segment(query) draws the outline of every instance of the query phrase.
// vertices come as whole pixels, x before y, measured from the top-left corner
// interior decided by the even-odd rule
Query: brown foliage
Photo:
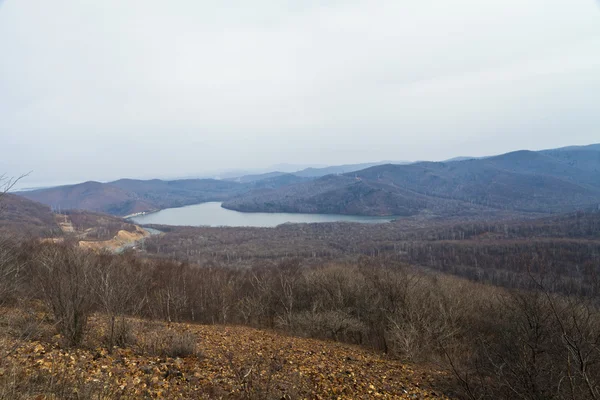
[[[260,248],[245,248],[246,262],[238,249],[258,243],[260,230],[202,230],[207,246],[204,252],[214,252],[210,260],[199,265],[159,258],[143,259],[133,255],[92,254],[66,245],[34,245],[10,250],[27,275],[12,296],[28,292],[46,303],[63,338],[72,345],[82,342],[89,313],[96,310],[106,314],[106,325],[102,332],[109,355],[130,346],[161,357],[215,354],[205,348],[196,347],[206,339],[187,330],[143,334],[122,322],[129,314],[167,322],[191,321],[209,324],[238,324],[282,330],[290,334],[345,342],[382,351],[394,358],[412,362],[438,363],[453,370],[461,397],[476,399],[553,399],[597,399],[600,376],[596,365],[600,365],[600,311],[591,278],[597,270],[597,243],[593,237],[566,239],[547,237],[531,240],[518,239],[519,235],[539,228],[492,229],[473,226],[439,235],[457,234],[458,240],[430,239],[430,230],[421,234],[429,239],[399,241],[378,257],[353,256],[324,258],[310,255],[304,258],[281,257],[276,244],[262,255]],[[230,367],[236,387],[246,396],[272,391],[277,368],[282,364],[279,354]],[[314,240],[322,243],[339,234],[335,226],[323,227],[279,227],[271,232],[284,232],[281,241],[291,239],[307,244],[307,234],[318,234]],[[412,267],[402,261],[411,260],[447,271],[474,271],[473,280],[497,283],[514,288],[507,290]],[[586,236],[594,218],[585,223],[568,224],[562,232],[579,232]],[[557,231],[556,225],[540,225],[541,236]],[[237,357],[231,349],[223,352],[226,360]],[[585,267],[574,274],[568,267]],[[191,241],[190,254],[198,243]],[[505,285],[499,276],[512,282]],[[308,245],[306,252],[317,252]]]

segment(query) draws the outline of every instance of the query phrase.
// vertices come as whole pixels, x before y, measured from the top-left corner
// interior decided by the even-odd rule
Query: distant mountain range
[[[282,186],[303,182],[307,179],[290,174],[275,175],[255,181],[249,180],[242,183],[226,180],[204,179],[189,179],[168,181],[156,179],[148,180],[123,179],[107,183],[91,181],[78,184],[35,190],[16,192],[19,196],[50,206],[55,211],[75,209],[106,213],[118,216],[125,216],[137,213],[153,211],[210,201],[224,201],[236,196],[250,191],[269,190]]]
[[[600,204],[600,144],[541,151],[519,151],[493,157],[444,162],[423,162],[404,165],[381,165],[342,175],[330,175],[311,181],[258,192],[250,192],[227,201],[222,205],[226,208],[242,211],[330,213],[373,215],[395,215],[404,216],[422,213],[432,213],[440,215],[457,214],[475,207],[479,208],[548,213],[568,211]]]
[[[397,164],[399,165],[408,164],[411,162],[403,161],[380,161],[382,162],[369,163],[353,164],[349,164],[337,166],[333,166],[321,168],[308,168],[292,173],[295,175],[303,177],[315,178],[324,176],[332,174],[340,174],[349,173],[362,170],[368,168],[375,166],[389,164]]]
[[[27,198],[51,206],[54,210],[79,209],[100,212],[121,216],[165,208],[176,207],[207,201],[221,201],[244,191],[244,185],[226,181],[206,179],[168,181],[158,180],[143,180],[123,179],[114,182],[102,183],[92,181],[74,185],[61,186],[52,188],[20,192],[16,193]]]
[[[318,168],[311,167],[292,173],[277,171],[261,174],[251,174],[229,179],[138,180],[124,179],[107,183],[91,182],[23,192],[17,194],[57,209],[80,209],[107,213],[119,216],[210,201],[222,201],[225,208],[249,212],[292,212],[406,216],[420,214],[455,215],[493,210],[552,213],[596,206],[600,203],[600,144],[539,151],[518,151],[492,157],[480,158],[461,157],[443,162],[391,163],[367,163]]]
[[[227,179],[227,180],[244,183],[252,182],[283,175],[292,175],[304,178],[316,178],[332,174],[341,174],[353,172],[379,165],[390,164],[410,164],[410,162],[404,161],[383,161],[379,162],[354,164],[349,164],[337,166],[319,167],[310,167],[295,171],[296,172],[285,172],[277,171],[258,174],[251,174]]]

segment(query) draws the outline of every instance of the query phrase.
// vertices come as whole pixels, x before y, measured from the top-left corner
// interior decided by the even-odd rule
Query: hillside
[[[119,215],[123,215],[153,209],[153,204],[144,201],[133,192],[125,190],[114,185],[91,181],[79,184],[62,186],[51,188],[20,192],[17,192],[18,195],[50,206],[58,211],[72,209],[77,209],[108,213]]]
[[[176,207],[207,201],[217,201],[226,199],[245,190],[245,186],[234,182],[205,179],[175,180],[177,181],[123,179],[110,183],[91,182],[32,191],[18,192],[20,196],[48,205],[56,209],[78,209],[105,213],[122,216],[140,212],[156,210],[161,208]]]
[[[131,344],[117,348],[110,353],[101,342],[90,341],[84,349],[64,349],[50,334],[52,327],[30,316],[30,323],[37,324],[33,339],[15,339],[16,328],[0,329],[0,353],[4,359],[0,363],[0,393],[6,398],[63,398],[64,390],[75,391],[90,398],[207,398],[260,399],[333,398],[337,397],[368,398],[374,397],[403,399],[426,398],[448,399],[439,388],[448,384],[449,373],[404,364],[356,347],[332,342],[290,337],[268,331],[232,326],[204,326],[188,324],[171,324],[130,320],[129,325],[135,328]],[[90,320],[90,330],[101,330],[105,322],[101,316]],[[19,314],[10,316],[14,320],[24,319]]]
[[[600,252],[600,211],[562,214],[530,219],[513,219],[507,215],[485,221],[479,217],[474,219],[444,219],[413,217],[386,224],[321,223],[309,224],[286,224],[273,228],[156,227],[167,233],[148,239],[145,248],[148,254],[181,260],[201,265],[217,260],[235,266],[251,266],[255,262],[263,266],[287,257],[312,260],[320,258],[327,260],[352,256],[388,254],[409,264],[425,266],[477,280],[493,277],[495,284],[512,285],[530,268],[538,266],[564,277],[556,289],[572,278],[584,286],[595,280],[598,268],[582,269],[582,266],[598,266],[597,256]]]
[[[187,179],[167,181],[157,179],[147,180],[123,179],[108,183],[92,182],[29,191],[17,192],[20,196],[48,205],[57,210],[84,210],[121,216],[167,208],[178,207],[210,201],[223,201],[252,190],[274,189],[282,186],[306,181],[308,179],[289,174],[279,175],[275,174],[242,183],[226,180],[204,179]]]
[[[218,201],[223,200],[247,190],[245,186],[234,182],[211,179],[190,179],[166,181],[156,179],[147,181],[143,180],[123,179],[117,181],[108,183],[107,185],[114,186],[131,193],[136,198],[148,203],[152,209],[159,209],[172,207],[176,207],[208,201]],[[118,210],[111,210],[110,214],[119,214]]]
[[[2,196],[0,203],[0,230],[5,230],[9,231],[13,234],[17,233],[29,236],[51,236],[60,233],[60,229],[53,214],[48,206],[11,194],[6,194]]]
[[[497,210],[543,213],[567,212],[600,204],[600,145],[590,145],[540,151],[517,151],[493,157],[475,158],[444,162],[423,162],[408,164],[360,164],[307,169],[292,174],[277,172],[245,176],[233,180],[189,179],[167,181],[123,179],[108,183],[92,182],[17,193],[22,196],[58,209],[81,209],[120,216],[211,201],[223,201],[225,208],[248,212],[288,212],[406,216],[417,215],[464,216]]]
[[[70,242],[78,243],[80,247],[96,249],[107,249],[111,251],[118,251],[133,246],[139,241],[149,236],[149,232],[120,218],[109,215],[87,211],[66,211],[62,214],[53,213],[48,206],[11,194],[4,194],[0,202],[0,236],[23,238],[41,238],[45,241],[56,242],[63,242],[67,237]]]
[[[600,212],[579,212],[533,220],[454,222],[433,218],[410,227],[403,221],[380,225],[346,224],[290,224],[273,228],[216,228],[166,227],[165,234],[149,239],[143,249],[122,255],[90,252],[45,241],[9,249],[18,264],[5,263],[4,297],[0,297],[0,394],[2,399],[59,398],[208,398],[261,399],[330,398],[448,398],[513,399],[516,390],[529,398],[594,399],[587,387],[598,387],[599,370],[579,368],[578,349],[588,349],[589,366],[599,363],[598,330],[600,323],[598,267]],[[540,352],[524,351],[533,339]],[[571,387],[561,383],[573,376]]]
[[[225,202],[223,207],[242,211],[331,213],[373,215],[415,215],[421,213],[430,213],[447,216],[478,208],[527,212],[555,213],[590,207],[600,203],[600,150],[597,145],[581,148],[566,148],[539,152],[519,151],[488,158],[449,162],[423,162],[406,165],[380,165],[340,176],[330,175],[311,182],[286,186],[268,191],[252,192]]]

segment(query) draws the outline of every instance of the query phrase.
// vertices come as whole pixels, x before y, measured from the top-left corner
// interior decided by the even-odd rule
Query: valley
[[[598,145],[537,152],[522,151],[481,159],[462,159],[442,163],[382,164],[348,173],[311,177],[275,173],[225,181],[215,180],[151,181],[123,180],[107,183],[90,183],[3,195],[0,222],[0,297],[0,351],[9,354],[0,361],[0,386],[6,393],[55,396],[67,387],[96,394],[98,389],[88,378],[98,379],[111,397],[199,395],[241,399],[346,396],[394,398],[511,399],[514,390],[540,397],[590,399],[585,382],[600,382],[600,375],[581,366],[599,362],[597,330],[600,325],[600,201],[597,168],[600,161]],[[40,366],[61,355],[73,360],[49,370]],[[563,354],[572,347],[589,353],[584,361]],[[29,383],[27,389],[4,379],[7,373]],[[522,348],[533,342],[543,351],[534,357]],[[573,380],[570,389],[559,384],[555,377]],[[324,357],[337,357],[336,362],[324,363]],[[138,374],[131,361],[145,369]]]
[[[600,400],[600,52],[600,1],[258,1],[0,1],[0,400],[139,400],[186,399],[229,400]]]
[[[123,179],[107,183],[91,182],[23,192],[19,195],[57,209],[77,209],[123,216],[209,202],[222,202],[224,208],[244,212],[332,214],[372,216],[407,216],[467,217],[507,212],[518,214],[560,213],[597,206],[600,202],[600,145],[590,145],[540,151],[519,151],[486,158],[460,158],[444,162],[422,162],[399,164],[364,164],[326,168],[316,171],[304,170],[294,173],[272,173],[244,176],[226,180],[204,179],[191,179],[168,181]]]

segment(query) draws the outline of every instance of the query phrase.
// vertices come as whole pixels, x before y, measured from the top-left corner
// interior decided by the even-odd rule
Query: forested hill
[[[107,183],[96,182],[92,181],[74,185],[62,186],[31,191],[17,192],[18,195],[61,210],[76,209],[107,213],[112,215],[121,216],[173,207],[177,207],[209,201],[223,201],[252,190],[269,190],[282,186],[304,181],[307,179],[289,174],[268,177],[255,181],[241,183],[227,180],[203,179],[161,180],[157,179],[149,180],[123,179]]]
[[[391,164],[377,165],[357,171],[314,178],[314,172],[304,174],[274,173],[243,177],[233,180],[197,179],[171,180],[145,180],[123,179],[109,183],[91,182],[17,193],[24,197],[61,210],[76,209],[107,213],[119,216],[210,201],[223,201],[226,208],[242,211],[329,213],[366,215],[391,215],[406,216],[419,214],[448,215],[472,215],[497,209],[525,212],[561,212],[590,207],[600,204],[600,145],[538,151],[519,151],[493,157],[443,162],[422,162],[410,164]],[[358,165],[329,168],[330,171],[349,171]]]
[[[59,232],[59,227],[55,220],[55,217],[48,206],[11,194],[7,193],[0,196],[0,231],[8,231],[12,237],[18,232],[25,235],[34,236],[50,236]]]
[[[108,183],[92,182],[17,193],[29,199],[48,205],[56,209],[79,209],[107,213],[115,215],[124,215],[170,207],[175,207],[207,201],[226,199],[230,196],[241,193],[243,185],[233,182],[204,179],[169,181],[157,180],[141,180],[124,179]]]
[[[225,208],[244,211],[331,213],[374,215],[415,215],[421,213],[433,213],[437,215],[453,215],[485,209],[495,209],[546,213],[563,212],[600,205],[600,145],[582,146],[535,152],[531,151],[517,151],[493,157],[450,162],[424,162],[406,165],[382,165],[343,175],[330,175],[313,181],[245,194],[224,203]]]

